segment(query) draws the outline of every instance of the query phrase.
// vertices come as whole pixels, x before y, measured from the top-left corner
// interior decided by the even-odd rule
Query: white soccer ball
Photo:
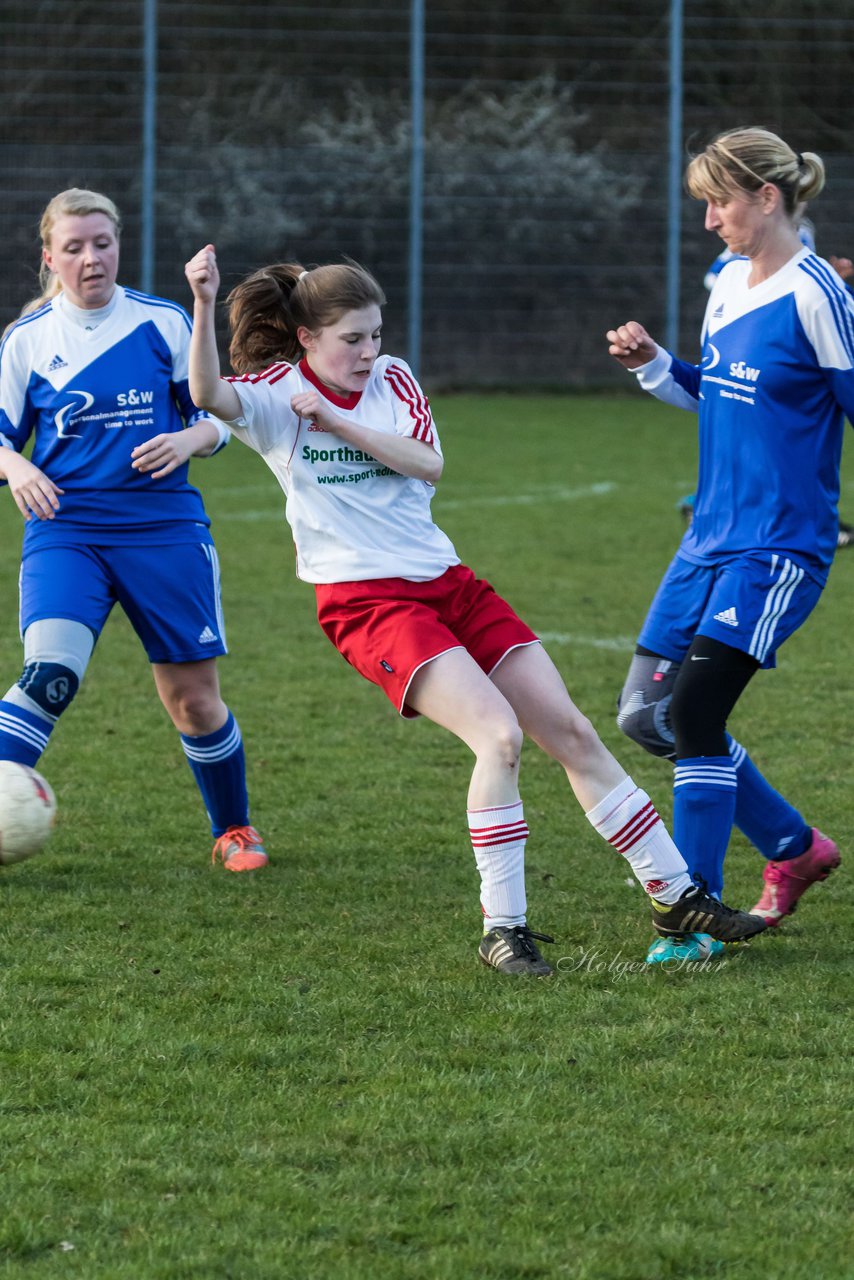
[[[37,853],[47,840],[54,823],[56,812],[56,801],[52,788],[40,774],[26,765],[11,761],[0,761],[0,864],[7,865],[21,861]]]

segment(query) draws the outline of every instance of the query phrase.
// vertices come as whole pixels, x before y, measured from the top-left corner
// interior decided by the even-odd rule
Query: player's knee
[[[497,748],[508,763],[518,763],[521,754],[523,742],[523,733],[516,719],[507,718],[498,728],[494,741]]]
[[[670,698],[668,697],[651,706],[639,706],[630,699],[624,704],[620,703],[617,718],[617,725],[623,734],[653,755],[668,758],[674,755],[675,739],[669,720]]]
[[[479,731],[474,739],[469,740],[471,746],[480,761],[490,760],[503,766],[517,767],[521,754],[523,742],[523,733],[513,714],[508,715],[484,719],[479,726]]]
[[[679,664],[660,659],[653,655],[636,654],[634,658],[618,702],[617,727],[629,738],[651,754],[672,759],[675,749],[675,737],[671,722],[671,697]]]
[[[575,760],[587,759],[593,754],[597,752],[601,744],[599,736],[591,721],[584,714],[576,713],[566,728],[566,737],[570,747],[570,751]]]
[[[172,721],[179,732],[194,736],[204,735],[214,732],[221,727],[227,714],[227,710],[221,700],[208,697],[198,693],[188,693],[183,696],[164,703]]]
[[[80,681],[76,672],[62,663],[36,660],[26,662],[17,686],[26,697],[51,720],[58,718],[67,708],[78,691]]]
[[[602,750],[602,743],[596,730],[589,719],[573,707],[570,713],[539,727],[533,735],[539,746],[568,770],[575,772],[584,767],[584,762],[588,761]]]
[[[726,734],[726,715],[715,698],[699,697],[695,688],[688,687],[677,690],[673,699],[671,721],[680,759],[707,756],[723,757],[730,754]]]

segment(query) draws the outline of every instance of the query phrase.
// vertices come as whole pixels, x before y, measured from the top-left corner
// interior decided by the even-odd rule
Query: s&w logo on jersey
[[[756,383],[760,374],[760,369],[749,366],[743,360],[730,363],[730,375],[731,377]]]
[[[60,355],[56,354],[51,361],[47,368],[48,373],[54,372],[62,368],[67,368],[67,363]]]
[[[140,391],[134,388],[124,393],[118,394],[116,398],[117,403],[120,407],[142,405],[150,405],[153,401],[154,395],[153,391]]]

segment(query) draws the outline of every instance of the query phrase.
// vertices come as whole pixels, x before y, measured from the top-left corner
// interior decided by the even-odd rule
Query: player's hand
[[[296,393],[291,400],[291,408],[299,417],[313,421],[325,430],[334,433],[339,420],[329,409],[327,403],[314,391]]]
[[[215,250],[213,244],[208,244],[185,264],[185,274],[194,296],[198,300],[204,302],[213,302],[216,298],[220,283],[220,277],[217,265]]]
[[[830,255],[829,260],[830,264],[843,280],[847,280],[854,275],[854,264],[851,259]]]
[[[187,429],[177,432],[160,434],[143,443],[132,450],[132,468],[141,473],[150,473],[153,479],[158,479],[167,475],[187,462],[193,451],[193,441]]]
[[[59,496],[65,492],[57,486],[37,467],[29,460],[11,449],[3,448],[0,463],[11,493],[15,502],[27,522],[34,516],[40,520],[52,520],[60,507]]]
[[[657,353],[657,345],[641,324],[634,321],[629,321],[606,333],[606,338],[609,343],[609,354],[627,369],[635,369],[651,361]]]

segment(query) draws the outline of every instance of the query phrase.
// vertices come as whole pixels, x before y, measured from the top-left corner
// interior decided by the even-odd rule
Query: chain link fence
[[[500,0],[457,8],[447,0],[426,0],[422,378],[429,387],[591,387],[615,384],[602,335],[613,322],[634,316],[663,338],[667,227],[669,0],[635,0],[603,10],[591,0],[538,0],[526,9]],[[216,243],[226,286],[265,261],[294,258],[308,264],[352,256],[376,272],[388,295],[384,349],[406,355],[410,126],[410,8],[406,0],[326,4],[161,0],[157,6],[155,291],[189,304],[182,263],[204,242]],[[6,0],[0,102],[3,117],[0,318],[5,325],[36,290],[38,215],[53,193],[72,185],[100,188],[117,201],[125,219],[121,280],[141,285],[145,1]],[[742,124],[763,124],[802,150],[817,150],[828,165],[828,187],[811,210],[820,253],[852,256],[854,20],[849,0],[769,0],[757,7],[736,0],[684,0],[684,150],[700,148],[716,131]],[[694,359],[705,297],[701,278],[720,245],[703,230],[703,207],[683,198],[679,353]]]

